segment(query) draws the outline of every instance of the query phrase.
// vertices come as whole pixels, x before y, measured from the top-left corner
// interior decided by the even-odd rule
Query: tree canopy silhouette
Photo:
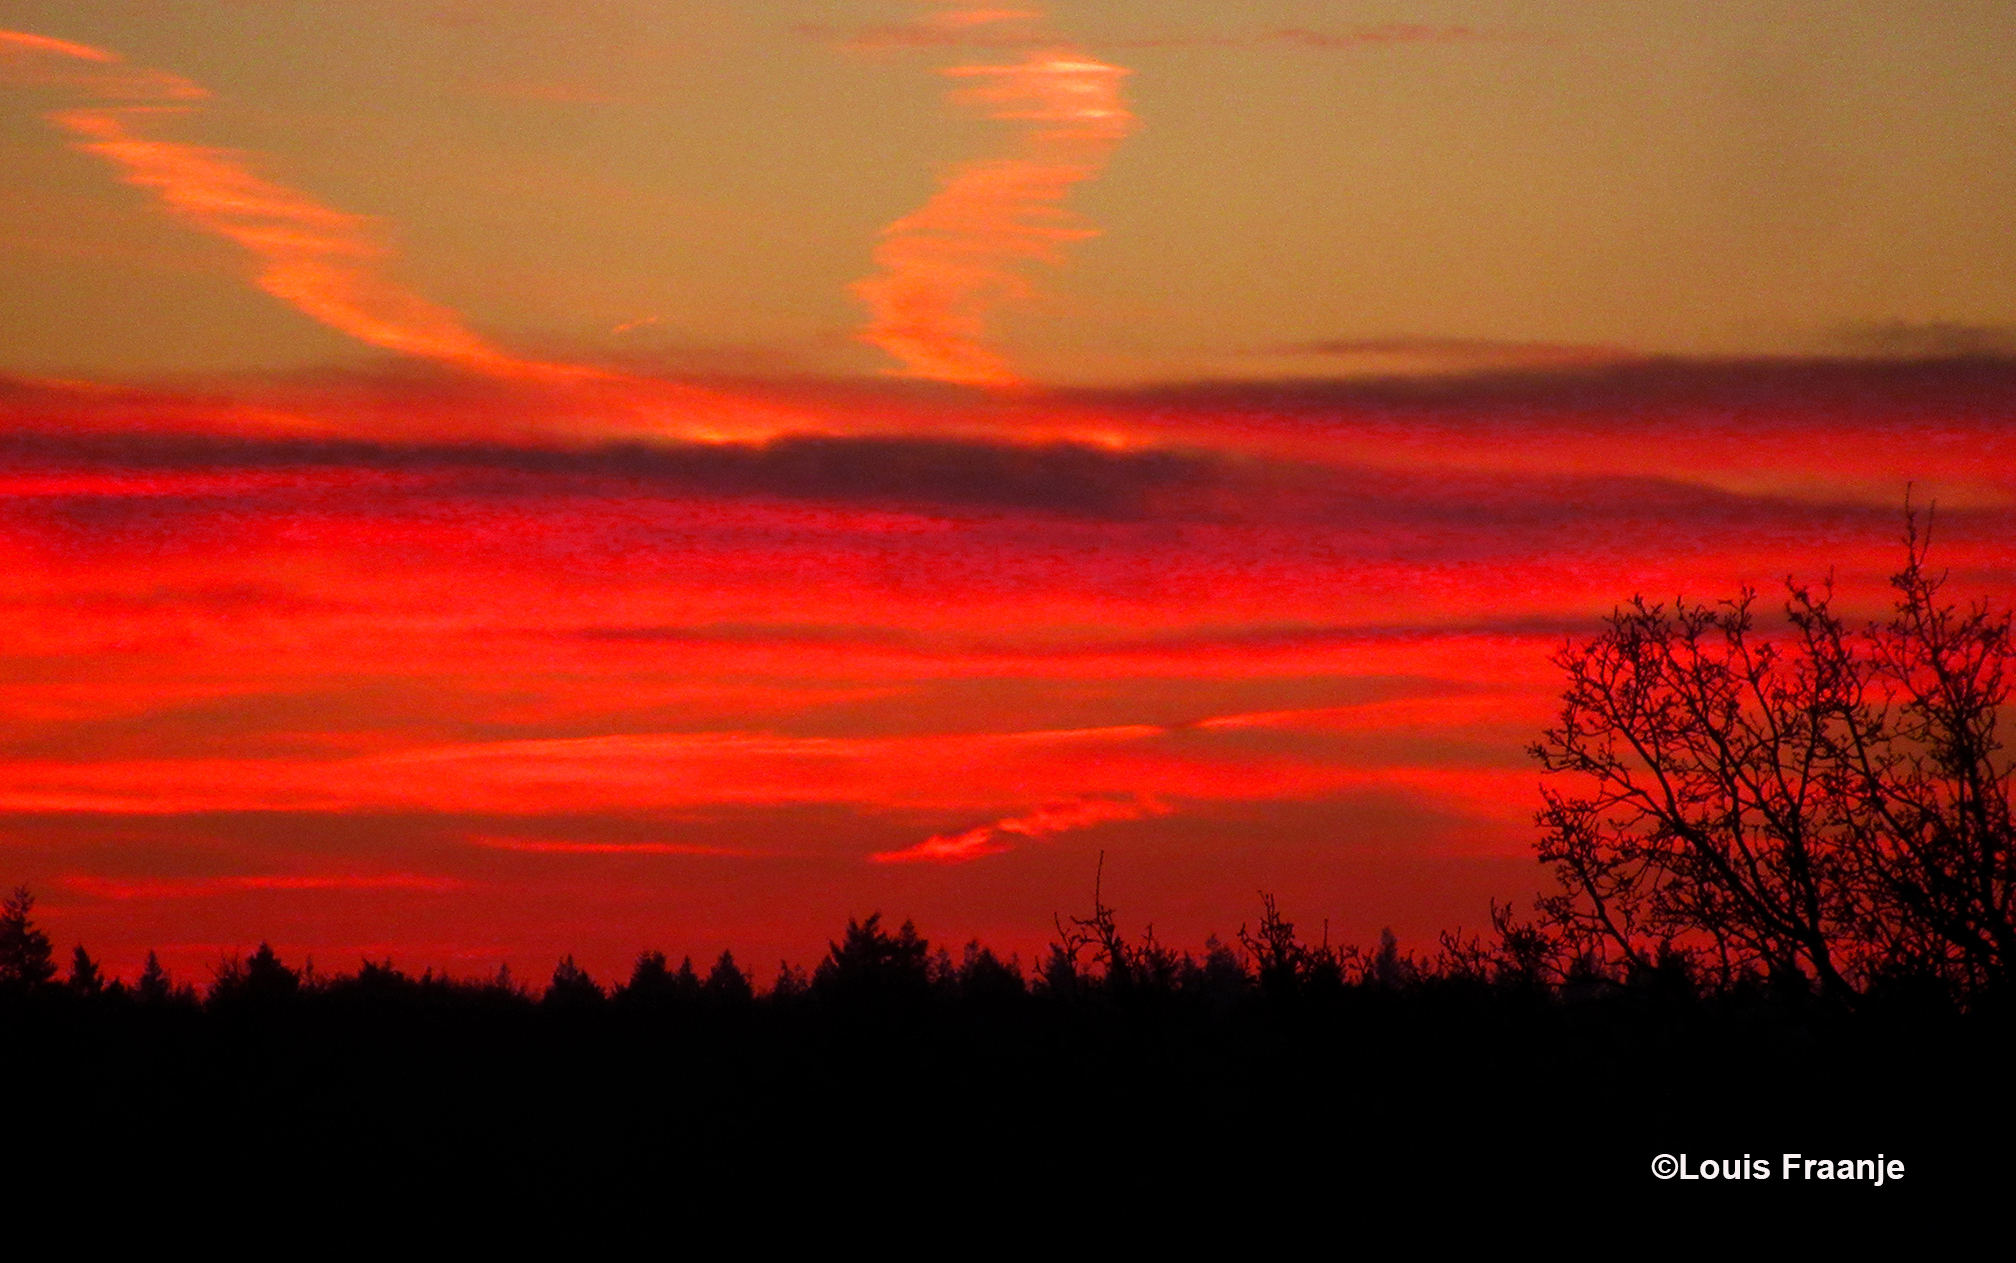
[[[929,944],[908,920],[893,934],[883,929],[879,911],[860,921],[850,918],[843,939],[829,945],[829,951],[814,973],[811,984],[816,994],[852,1003],[895,1003],[923,997],[930,986]]]
[[[227,957],[216,967],[210,1000],[213,1005],[221,1007],[268,1008],[286,1004],[298,996],[302,988],[302,974],[285,965],[269,943],[263,942],[249,958]]]
[[[1720,970],[1724,982],[1759,973],[1796,985],[1802,977],[1843,1007],[1856,1007],[1889,979],[1935,979],[1961,1001],[2008,990],[2016,963],[2016,869],[2011,832],[2012,767],[1997,733],[2012,671],[2011,614],[1981,601],[1961,609],[1942,597],[1946,577],[1926,567],[1927,538],[1907,509],[1905,566],[1891,581],[1896,594],[1892,618],[1854,630],[1833,608],[1833,591],[1788,581],[1782,633],[1759,627],[1754,591],[1714,604],[1632,602],[1613,613],[1601,635],[1554,658],[1569,677],[1558,720],[1530,750],[1544,767],[1541,858],[1554,866],[1564,891],[1541,900],[1542,916],[1582,951],[1608,947],[1641,972],[1677,951]]]

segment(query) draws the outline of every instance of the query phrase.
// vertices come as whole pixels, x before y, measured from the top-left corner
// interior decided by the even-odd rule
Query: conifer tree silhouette
[[[731,951],[724,950],[711,969],[702,986],[702,997],[715,1008],[739,1008],[747,1006],[753,1000],[753,988],[735,962]]]
[[[97,996],[105,991],[105,983],[99,966],[89,955],[81,943],[74,948],[70,973],[66,984],[73,993],[85,996]]]
[[[48,935],[34,926],[30,916],[36,900],[27,887],[21,886],[0,902],[0,986],[26,990],[40,989],[55,977],[56,968]]]
[[[998,1004],[1022,998],[1028,993],[1019,963],[1002,961],[975,938],[967,943],[956,975],[958,996],[964,1001],[982,1004]]]
[[[672,1003],[677,997],[677,987],[664,953],[654,950],[647,950],[639,953],[628,982],[617,987],[612,998],[629,1008],[658,1008]]]
[[[161,964],[155,951],[149,949],[143,969],[135,986],[135,994],[142,1003],[152,1005],[164,1005],[174,998],[175,990],[171,976]]]
[[[768,995],[772,1002],[792,1003],[810,992],[810,981],[803,968],[792,964],[789,960],[780,960],[778,972]]]
[[[271,1009],[284,1005],[297,998],[302,989],[302,974],[284,964],[269,943],[263,941],[249,958],[227,957],[217,965],[208,1003],[213,1007],[231,1009]]]
[[[860,922],[850,918],[842,941],[829,944],[829,951],[811,979],[816,994],[846,1002],[881,1004],[918,1000],[929,992],[929,942],[918,935],[913,922],[906,920],[894,935],[881,929],[881,914],[877,912]]]
[[[555,1009],[583,1009],[600,1005],[605,998],[604,992],[586,970],[577,965],[572,955],[568,954],[557,964],[542,1004]]]

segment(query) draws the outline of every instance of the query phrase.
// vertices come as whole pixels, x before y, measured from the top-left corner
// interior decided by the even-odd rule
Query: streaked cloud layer
[[[1965,590],[2008,589],[2016,368],[1977,359],[1939,364],[1646,364],[1499,377],[1059,394],[1000,402],[841,384],[747,404],[821,417],[823,430],[738,442],[604,440],[470,439],[454,381],[385,378],[359,411],[355,388],[220,385],[204,396],[17,382],[4,390],[5,714],[0,836],[67,925],[126,956],[166,943],[191,967],[202,952],[159,937],[170,904],[212,938],[288,932],[327,956],[385,943],[450,964],[578,949],[608,970],[652,934],[696,934],[676,948],[810,952],[833,909],[887,907],[1026,949],[1102,849],[1167,932],[1227,932],[1262,885],[1346,929],[1424,934],[1533,886],[1525,853],[1533,780],[1521,750],[1551,710],[1550,651],[1631,592],[1710,596],[1828,570],[1854,609],[1881,612],[1906,480],[1940,502],[1938,550]],[[471,407],[493,414],[511,395],[472,381]]]

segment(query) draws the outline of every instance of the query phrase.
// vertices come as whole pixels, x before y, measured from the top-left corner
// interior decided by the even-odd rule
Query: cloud
[[[362,491],[410,488],[423,497],[429,484],[441,483],[444,494],[505,498],[515,492],[531,495],[598,493],[626,496],[772,497],[873,506],[1031,511],[1102,520],[1139,519],[1208,500],[1223,473],[1208,455],[1147,449],[1118,451],[1073,443],[1018,444],[957,439],[799,435],[762,442],[607,444],[587,448],[517,447],[498,444],[395,444],[354,440],[268,439],[186,435],[72,435],[18,433],[0,438],[0,451],[9,461],[3,485],[19,496],[133,498],[244,496],[295,491],[325,497],[347,484]]]
[[[1647,357],[1616,345],[1526,342],[1484,339],[1392,337],[1320,340],[1255,351],[1235,370],[1246,377],[1259,376],[1255,360],[1278,371],[1298,376],[1399,376],[1571,369],[1641,361]]]
[[[873,25],[851,29],[804,22],[796,28],[800,33],[817,38],[836,40],[842,49],[853,52],[877,52],[926,48],[1013,49],[1054,44],[1056,40],[1034,31],[1029,25],[1045,16],[1038,10],[989,9],[942,9],[909,21]],[[1008,25],[1010,30],[990,29]]]
[[[823,647],[885,649],[921,649],[927,642],[918,634],[900,629],[865,626],[778,623],[774,624],[715,624],[705,625],[595,626],[567,631],[561,635],[595,642],[678,645],[700,647],[751,644],[812,648]]]
[[[466,889],[470,883],[458,879],[409,873],[370,875],[259,875],[198,878],[122,879],[86,874],[65,875],[60,880],[63,887],[92,897],[115,900],[149,900],[208,897],[259,891],[394,890],[445,892]]]
[[[1849,353],[1887,359],[1922,360],[1957,359],[2009,359],[2016,356],[2016,326],[1972,324],[1963,322],[1890,320],[1854,323],[1836,330],[1833,340]]]
[[[945,11],[909,21],[850,28],[803,22],[795,28],[803,35],[831,41],[848,52],[871,53],[928,49],[1007,50],[1050,47],[1057,41],[1025,24],[1043,16],[1040,12],[1021,10]],[[1439,27],[1410,23],[1389,23],[1325,31],[1302,28],[1284,28],[1246,35],[1214,34],[1149,36],[1125,35],[1094,36],[1081,41],[1090,48],[1121,50],[1184,48],[1243,48],[1286,46],[1323,52],[1398,45],[1467,43],[1499,38],[1466,26]]]
[[[409,292],[385,276],[381,268],[391,254],[364,218],[326,207],[303,194],[252,174],[242,153],[143,137],[130,127],[120,111],[81,109],[56,112],[51,119],[76,138],[75,147],[113,163],[127,183],[151,190],[176,218],[240,245],[260,261],[257,286],[313,318],[370,345],[490,375],[557,382],[578,380],[593,374],[578,367],[532,362],[507,354],[465,327],[457,313]]]
[[[404,289],[385,274],[392,253],[368,219],[325,206],[309,196],[253,173],[250,157],[237,151],[149,138],[139,130],[140,123],[183,115],[211,94],[200,86],[170,74],[122,70],[48,75],[43,79],[101,99],[101,105],[55,111],[49,120],[73,137],[73,146],[113,164],[125,182],[152,191],[175,218],[240,245],[259,262],[256,285],[305,314],[367,344],[493,376],[550,383],[573,383],[610,377],[580,366],[536,362],[508,354],[467,328],[457,313]],[[0,52],[57,56],[98,66],[122,64],[117,54],[44,36],[0,31]],[[106,107],[106,100],[130,103]]]
[[[1150,796],[1113,795],[1080,797],[1046,804],[1025,815],[1004,818],[960,833],[933,836],[907,849],[871,854],[870,861],[879,864],[914,863],[961,863],[1013,850],[1016,838],[1032,839],[1101,823],[1170,814],[1171,809]]]
[[[971,84],[950,94],[954,103],[978,108],[985,117],[1023,124],[1009,153],[955,166],[926,205],[886,226],[873,256],[878,272],[851,287],[871,314],[859,337],[897,360],[894,375],[978,386],[1007,387],[1021,381],[1010,362],[988,339],[989,316],[1002,304],[1030,298],[1029,263],[1061,264],[1064,246],[1098,233],[1064,207],[1072,187],[1099,174],[1120,142],[1138,126],[1121,88],[1128,70],[1046,36],[1030,24],[1043,15],[1026,10],[946,8],[908,22],[870,27],[846,38],[841,47],[855,51],[925,48],[1026,49],[1023,59],[1013,64],[957,66],[940,72]],[[1333,33],[1291,28],[1240,39],[1101,41],[1102,46],[1152,47],[1195,42],[1222,45],[1284,44],[1324,49],[1477,39],[1471,28],[1392,23]]]
[[[1699,424],[1705,416],[1741,414],[1752,429],[1776,428],[1790,419],[1806,425],[1914,414],[1921,420],[1941,415],[2016,417],[2016,356],[1979,356],[1917,360],[1827,356],[1697,359],[1669,356],[1630,356],[1585,364],[1509,364],[1462,374],[1298,376],[1274,380],[1206,380],[1055,392],[1060,407],[1081,399],[1088,408],[1305,417],[1386,415],[1412,426],[1437,418],[1492,426],[1507,418],[1523,424],[1573,425],[1577,417],[1607,420],[1628,412],[1637,426],[1651,420]],[[1318,341],[1280,350],[1295,353],[1350,353],[1354,348],[1503,347],[1508,351],[1525,344],[1462,340],[1387,339]]]
[[[511,838],[475,834],[468,839],[471,845],[486,849],[539,854],[596,855],[626,855],[735,856],[747,853],[717,846],[648,842],[623,843]]]
[[[165,72],[128,66],[118,54],[89,45],[25,32],[0,30],[0,83],[64,88],[87,93],[102,100],[187,103],[209,99],[210,92],[189,80]],[[47,60],[52,57],[64,59],[53,65]],[[69,63],[84,62],[84,68]]]
[[[101,64],[114,63],[120,60],[115,54],[86,45],[30,33],[0,30],[0,50],[18,52],[47,53]]]
[[[1299,28],[1288,28],[1271,31],[1261,36],[1258,42],[1287,44],[1319,50],[1340,50],[1404,44],[1473,42],[1487,37],[1473,28],[1465,26],[1437,27],[1419,24],[1397,22],[1330,32]]]
[[[1008,362],[987,340],[988,317],[1002,302],[1029,297],[1031,289],[1021,269],[1031,262],[1060,263],[1063,245],[1097,235],[1063,206],[1072,187],[1099,174],[1113,150],[1137,124],[1120,88],[1127,70],[1064,46],[1031,53],[1017,64],[957,66],[942,72],[964,84],[950,95],[955,103],[977,107],[988,117],[1020,125],[1009,154],[957,165],[923,207],[887,225],[872,257],[879,271],[851,287],[871,313],[860,337],[899,360],[897,375],[971,385],[1010,386],[1020,380]]]

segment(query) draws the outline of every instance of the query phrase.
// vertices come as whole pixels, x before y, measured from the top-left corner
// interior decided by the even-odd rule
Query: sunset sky
[[[1306,930],[1362,943],[1390,925],[1414,950],[1535,892],[1533,741],[1561,686],[1550,656],[1633,593],[1703,599],[1829,575],[1858,618],[1883,612],[1906,496],[1938,506],[1934,551],[1961,595],[2009,599],[2016,563],[2016,9],[2004,3],[1333,3],[1082,0],[992,10],[913,0],[63,0],[0,0],[0,700],[0,885],[30,884],[61,947],[82,940],[130,978],[149,947],[185,976],[261,940],[332,970],[390,954],[401,966],[542,976],[568,951],[607,981],[643,946],[704,959],[729,946],[766,982],[780,956],[810,963],[849,915],[913,916],[927,936],[1034,954],[1057,912],[1087,911],[1098,854],[1124,926],[1191,947],[1254,920],[1264,889]]]

